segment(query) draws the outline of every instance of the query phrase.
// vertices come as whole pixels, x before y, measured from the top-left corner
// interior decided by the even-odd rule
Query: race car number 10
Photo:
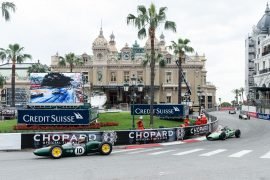
[[[83,155],[85,151],[85,149],[81,146],[79,146],[75,148],[75,155]]]

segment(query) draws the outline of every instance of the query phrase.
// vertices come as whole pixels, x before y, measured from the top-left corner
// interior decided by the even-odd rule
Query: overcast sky
[[[167,13],[167,19],[176,22],[177,28],[177,34],[170,31],[164,31],[163,28],[158,29],[158,36],[163,32],[168,46],[171,40],[176,41],[179,37],[183,38],[187,38],[191,40],[190,44],[199,55],[205,54],[207,59],[206,64],[207,72],[207,81],[213,83],[217,88],[217,99],[220,98],[224,101],[232,102],[234,95],[231,90],[244,86],[245,39],[263,15],[266,7],[267,0],[154,0],[139,0],[135,1],[127,0],[39,0],[9,0],[16,4],[16,13],[11,15],[11,21],[5,22],[3,18],[0,19],[0,48],[7,48],[9,44],[18,43],[25,48],[24,53],[32,54],[34,63],[39,59],[41,63],[50,65],[51,57],[57,53],[62,56],[70,52],[77,54],[87,53],[92,55],[92,44],[95,38],[98,36],[102,20],[103,33],[107,41],[112,32],[114,33],[118,52],[127,43],[131,46],[137,38],[137,30],[132,26],[127,26],[126,22],[126,18],[129,13],[136,14],[137,5],[144,5],[148,8],[152,1],[158,8],[165,6],[168,8]],[[143,47],[145,43],[144,39],[137,42]]]

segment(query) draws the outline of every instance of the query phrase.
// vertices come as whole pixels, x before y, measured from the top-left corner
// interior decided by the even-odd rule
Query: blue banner
[[[258,114],[258,118],[261,119],[270,120],[270,114],[256,113]]]
[[[28,110],[18,110],[18,123],[22,123],[32,125],[76,125],[89,124],[89,110],[83,109],[79,109],[65,110],[61,109],[45,110],[30,110],[26,109]]]
[[[187,113],[184,107],[186,105],[178,104],[160,104],[156,105],[153,105],[154,113],[152,114],[159,116],[183,116],[188,115],[185,113]],[[150,105],[142,104],[137,104],[133,106],[131,106],[131,114],[134,115],[149,115],[150,113]]]

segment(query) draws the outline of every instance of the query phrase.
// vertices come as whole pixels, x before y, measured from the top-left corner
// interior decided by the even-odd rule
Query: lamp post
[[[142,92],[143,90],[143,85],[140,81],[138,84],[138,79],[136,78],[134,74],[133,73],[133,77],[131,79],[131,86],[132,88],[130,98],[132,102],[132,111],[133,109],[132,116],[132,129],[135,129],[135,125],[134,112],[134,106],[136,99],[137,95],[135,91],[135,88],[139,89],[138,90],[138,92]],[[124,86],[124,91],[127,92],[129,91],[129,88],[130,86],[128,82],[125,82],[123,86]]]
[[[248,93],[247,97],[247,101],[248,109],[248,114],[249,112],[249,103],[250,95]]]
[[[219,111],[221,108],[221,98],[219,98],[219,100],[220,106],[219,104],[220,108]]]
[[[201,112],[201,96],[203,91],[201,89],[200,85],[198,85],[197,90],[198,99],[199,103],[199,115]]]
[[[182,65],[182,61],[181,63],[182,59],[182,58],[179,60],[177,60],[175,61],[178,68],[178,104],[181,104],[181,100],[182,86],[181,87],[182,83],[182,71],[181,73]]]

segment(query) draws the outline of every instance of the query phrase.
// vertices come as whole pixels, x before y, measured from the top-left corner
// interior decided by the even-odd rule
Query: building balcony
[[[270,72],[270,68],[265,68],[267,69],[260,70],[259,73],[260,74],[262,74]]]
[[[262,52],[262,56],[264,56],[270,54],[270,50],[269,50]]]

